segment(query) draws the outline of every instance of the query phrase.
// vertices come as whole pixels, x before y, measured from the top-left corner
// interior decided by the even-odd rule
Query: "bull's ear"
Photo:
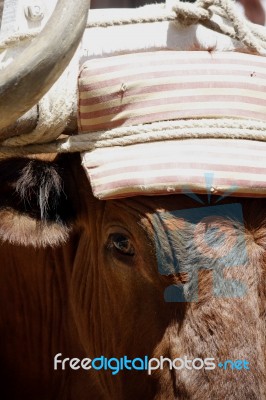
[[[0,162],[0,240],[8,241],[16,244],[37,246],[56,245],[67,239],[74,216],[73,207],[65,189],[65,175],[64,168],[59,163],[25,158],[13,158]]]

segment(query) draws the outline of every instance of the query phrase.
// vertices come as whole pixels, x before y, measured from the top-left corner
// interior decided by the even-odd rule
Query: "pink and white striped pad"
[[[256,197],[266,197],[266,143],[246,140],[208,139],[187,139],[178,141],[169,141],[139,144],[124,147],[104,148],[84,153],[83,160],[83,165],[91,183],[94,195],[100,199],[106,199],[142,195],[171,194],[187,192],[202,193],[208,193],[207,177],[212,176],[212,186],[211,193],[217,195],[229,194],[233,196]]]
[[[185,140],[162,138],[162,132],[156,132],[152,142],[100,148],[82,154],[83,166],[90,180],[94,195],[101,199],[119,198],[141,195],[172,194],[186,192],[207,193],[206,174],[213,177],[212,194],[222,195],[226,192],[232,195],[252,197],[266,197],[266,132],[261,131],[260,141],[252,140],[252,129],[241,129],[241,121],[264,124],[266,120],[266,61],[264,57],[233,52],[179,51],[158,51],[151,52],[129,54],[90,60],[85,63],[79,79],[79,124],[80,132],[91,133],[96,141],[101,139],[102,132],[108,132],[108,137],[112,139],[112,131],[135,126],[141,136],[143,127],[174,120],[203,120],[208,130],[208,120],[217,121],[216,132],[208,140],[203,133],[187,135]],[[224,140],[218,135],[224,120],[234,121],[239,128],[240,135],[235,136],[235,132]]]
[[[90,60],[84,64],[79,80],[79,126],[81,132],[108,130],[117,127],[149,123],[157,121],[191,118],[230,117],[261,120],[266,121],[266,57],[230,52],[213,53],[197,51],[158,51],[124,55]]]

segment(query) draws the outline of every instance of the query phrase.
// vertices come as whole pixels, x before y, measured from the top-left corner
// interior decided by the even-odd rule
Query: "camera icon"
[[[214,297],[233,298],[243,297],[246,292],[246,287],[243,282],[230,278],[225,278],[225,272],[227,268],[240,267],[244,269],[248,262],[242,206],[238,203],[208,206],[165,212],[154,213],[155,243],[158,271],[162,275],[169,275],[184,274],[188,277],[187,282],[168,286],[164,292],[164,298],[166,302],[197,302],[199,289],[199,271],[204,270],[212,271],[213,282],[212,293]]]

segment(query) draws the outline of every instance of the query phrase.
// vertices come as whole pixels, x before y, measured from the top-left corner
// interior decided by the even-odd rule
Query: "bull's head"
[[[94,197],[78,154],[49,156],[50,160],[38,158],[13,158],[0,162],[0,234],[1,240],[0,297],[1,301],[0,328],[3,385],[7,397],[14,399],[28,398],[97,400],[106,399],[126,400],[145,399],[163,400],[194,399],[265,399],[265,253],[266,249],[265,200],[228,198],[221,201],[226,210],[241,210],[241,216],[228,213],[213,215],[216,199],[208,203],[207,196],[202,196],[201,201],[209,206],[210,215],[204,213],[205,207],[186,195],[156,196],[137,196],[125,199],[99,200]],[[122,370],[114,376],[110,370],[93,371],[71,370],[66,360],[62,371],[53,371],[53,358],[58,353],[62,353],[62,357],[124,357],[163,357],[172,360],[181,358],[171,370],[167,359],[162,370],[153,362],[151,375],[146,371]],[[18,94],[14,92],[4,114],[16,118],[27,109],[22,106],[13,106]],[[215,369],[207,369],[199,362],[179,368],[185,358],[189,360],[212,358],[215,362]],[[244,290],[235,294],[230,285],[214,287],[215,276],[220,278],[219,282],[230,281],[241,283]],[[27,94],[27,108],[32,106],[43,89],[36,85],[32,94]],[[32,87],[31,81],[41,82],[40,71],[32,78],[19,80],[17,87]],[[167,297],[169,286],[179,290],[182,296]],[[224,366],[224,362],[229,359],[240,362],[233,369],[230,363]],[[45,75],[51,77],[54,73],[50,64]],[[12,122],[11,117],[6,116],[4,126]],[[225,258],[233,264],[224,264]]]
[[[80,399],[132,399],[138,398],[153,399],[181,399],[226,398],[263,399],[265,364],[264,306],[265,300],[265,200],[250,200],[228,199],[223,202],[242,204],[244,219],[232,229],[231,221],[224,216],[215,220],[217,232],[209,233],[213,235],[205,265],[198,267],[199,259],[195,252],[195,240],[206,249],[205,234],[213,229],[201,220],[192,222],[177,211],[198,207],[196,202],[182,195],[155,197],[135,197],[131,199],[100,201],[93,197],[78,156],[63,156],[52,162],[24,159],[14,159],[1,163],[1,239],[13,245],[1,244],[1,269],[2,323],[1,328],[6,339],[3,357],[9,367],[3,370],[3,375],[18,376],[14,397],[28,385],[35,395],[42,384],[42,374],[38,373],[41,363],[46,381],[56,376],[53,390],[58,390],[62,378],[51,368],[54,355],[61,352],[63,357],[129,357],[155,357],[200,359],[213,358],[218,362],[244,360],[249,362],[250,369],[235,370],[219,368],[208,371],[204,369],[169,370],[166,360],[163,370],[155,370],[150,377],[146,371],[121,371],[115,376],[109,371],[94,373],[72,371],[74,397],[78,398],[76,384],[84,389]],[[238,297],[232,296],[229,287],[221,294],[214,293],[214,273],[222,275],[223,279],[241,282],[245,287],[245,292]],[[173,286],[194,291],[195,299],[174,299],[169,303],[165,297],[166,289]],[[234,246],[233,265],[224,266],[216,252],[221,245],[221,234],[225,239],[223,251],[229,254]],[[23,353],[28,372],[22,372],[16,362],[11,366],[9,358],[14,353],[18,359],[25,340],[29,349]],[[160,270],[158,251],[159,245],[164,259],[166,274]],[[175,253],[182,270],[174,269],[169,261]],[[191,273],[197,274],[198,290],[189,281]],[[235,234],[244,240],[235,246],[233,238]],[[171,219],[165,220],[159,216],[172,211]],[[33,381],[33,369],[37,375],[37,388]],[[30,332],[24,332],[25,323],[31,325]],[[44,323],[41,316],[44,306],[46,315]],[[21,308],[25,306],[25,314],[17,314]],[[44,392],[49,399],[50,388]],[[12,330],[20,331],[19,338]]]

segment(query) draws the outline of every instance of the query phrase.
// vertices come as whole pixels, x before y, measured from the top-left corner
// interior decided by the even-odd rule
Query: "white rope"
[[[186,3],[179,0],[175,0],[172,10],[169,11],[164,4],[159,4],[152,6],[148,6],[137,9],[132,9],[132,14],[127,17],[113,18],[114,17],[102,19],[94,18],[90,16],[86,28],[99,27],[107,27],[121,25],[158,22],[167,21],[178,21],[179,23],[187,26],[195,24],[201,24],[215,31],[226,35],[241,42],[252,50],[257,49],[258,53],[266,51],[266,30],[263,28],[246,20],[237,10],[233,0],[198,0],[194,3]],[[31,39],[37,36],[40,30],[36,30],[33,32],[16,33],[0,43],[0,51],[15,45],[22,41]],[[231,22],[232,26],[224,23],[219,24],[211,20],[214,15],[218,15],[227,19],[227,22]]]
[[[29,32],[17,32],[11,35],[4,39],[0,42],[0,51],[3,51],[10,48],[11,47],[17,46],[22,43],[21,42],[30,40],[37,36],[40,32],[40,29]]]
[[[112,130],[93,133],[86,133],[62,139],[49,143],[14,147],[0,146],[0,157],[23,156],[23,155],[53,153],[64,153],[90,151],[97,148],[120,146],[126,146],[141,143],[149,143],[170,140],[180,139],[199,138],[203,139],[212,138],[235,139],[241,139],[262,141],[266,142],[266,123],[261,121],[234,119],[196,119],[194,120],[181,120],[165,121],[148,124],[117,128]]]
[[[245,44],[250,50],[254,50],[261,54],[265,54],[266,46],[266,34],[264,29],[247,21],[238,11],[232,0],[198,0],[194,3],[186,3],[179,0],[175,0],[171,10],[163,9],[161,5],[147,8],[148,14],[145,13],[145,7],[141,8],[142,13],[139,15],[133,15],[126,18],[114,18],[102,20],[97,20],[89,19],[87,27],[105,27],[119,25],[168,21],[177,21],[181,24],[187,26],[195,24],[200,24],[216,32],[224,34]],[[215,14],[223,17],[233,25],[231,26],[227,24],[214,22],[212,18]]]
[[[22,135],[15,136],[5,140],[2,142],[2,146],[23,146],[35,143],[46,143],[51,141],[57,139],[64,130],[67,124],[68,119],[72,112],[77,106],[77,80],[79,69],[79,51],[77,51],[67,68],[50,90],[38,103],[38,120],[36,128],[32,132]]]

